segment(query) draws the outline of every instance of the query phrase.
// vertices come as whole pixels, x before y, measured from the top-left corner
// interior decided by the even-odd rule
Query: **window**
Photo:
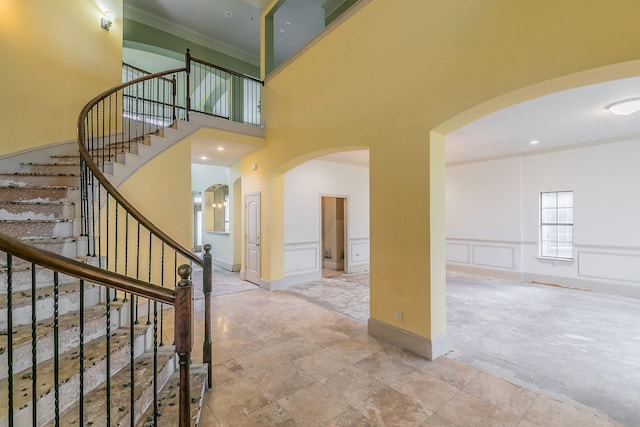
[[[543,192],[540,196],[540,256],[543,257],[573,259],[573,191],[563,191],[561,192]]]

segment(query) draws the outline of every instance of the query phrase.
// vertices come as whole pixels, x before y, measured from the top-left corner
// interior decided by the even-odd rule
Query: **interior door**
[[[252,193],[245,195],[245,246],[246,250],[245,257],[245,280],[253,283],[259,285],[260,273],[260,193]]]
[[[201,203],[195,203],[194,206],[194,235],[193,252],[202,252],[202,244],[203,216],[202,207]]]

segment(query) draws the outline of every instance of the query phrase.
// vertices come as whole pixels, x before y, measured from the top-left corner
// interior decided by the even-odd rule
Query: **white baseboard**
[[[353,263],[349,265],[348,264],[349,274],[353,274],[364,273],[370,271],[370,265],[369,263],[357,264],[353,264]]]
[[[523,281],[522,273],[518,271],[509,271],[484,268],[472,266],[447,263],[446,267],[447,273],[455,273],[467,276],[476,277],[482,277],[512,281],[519,282]]]
[[[315,272],[300,274],[291,276],[276,280],[271,281],[266,279],[260,279],[260,287],[264,288],[264,289],[273,291],[282,290],[286,290],[296,285],[313,281],[321,280],[322,276],[321,271],[315,271]]]
[[[450,350],[450,344],[448,334],[444,334],[432,340],[424,338],[394,326],[369,317],[368,324],[368,333],[373,336],[425,358],[429,360],[433,360],[446,353]]]
[[[228,271],[235,272],[241,271],[240,270],[240,264],[234,264],[218,258],[213,258],[212,260],[213,264],[224,269]]]

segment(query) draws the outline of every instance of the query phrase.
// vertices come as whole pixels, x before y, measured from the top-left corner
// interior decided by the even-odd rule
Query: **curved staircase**
[[[110,394],[109,425],[154,425],[153,409],[154,377],[151,372],[153,359],[157,360],[158,425],[177,426],[176,403],[177,360],[172,346],[154,347],[152,319],[134,319],[130,298],[113,300],[113,295],[102,286],[86,283],[82,285],[74,278],[45,269],[13,258],[11,273],[12,361],[8,362],[8,274],[6,253],[0,252],[0,426],[11,425],[8,419],[8,377],[11,372],[13,379],[13,426],[38,425],[107,425],[106,393]],[[99,258],[87,256],[87,237],[80,237],[80,157],[76,154],[52,156],[48,163],[21,163],[20,172],[0,174],[0,232],[19,239],[32,246],[92,265],[100,265]],[[197,425],[202,395],[205,389],[206,367],[193,367],[191,383],[192,425]],[[82,424],[78,421],[80,381],[84,392]],[[79,321],[83,322],[83,348],[80,350]],[[134,155],[120,151],[118,161]],[[132,394],[128,386],[133,376],[135,386]],[[129,339],[132,320],[134,340]],[[82,380],[79,367],[81,357],[83,362]],[[109,378],[105,375],[107,362],[110,370]],[[127,167],[114,161],[115,167]],[[130,412],[132,398],[135,413]],[[58,361],[53,357],[57,347]],[[34,411],[34,391],[37,397]],[[107,361],[107,347],[110,353]]]

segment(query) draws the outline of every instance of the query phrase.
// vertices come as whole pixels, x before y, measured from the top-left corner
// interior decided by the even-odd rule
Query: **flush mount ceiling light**
[[[634,113],[640,110],[640,97],[636,97],[619,101],[614,103],[607,106],[606,109],[613,113],[617,115],[629,115]]]
[[[533,140],[529,142],[531,143],[529,144],[534,145],[539,143],[539,141],[537,140]]]

